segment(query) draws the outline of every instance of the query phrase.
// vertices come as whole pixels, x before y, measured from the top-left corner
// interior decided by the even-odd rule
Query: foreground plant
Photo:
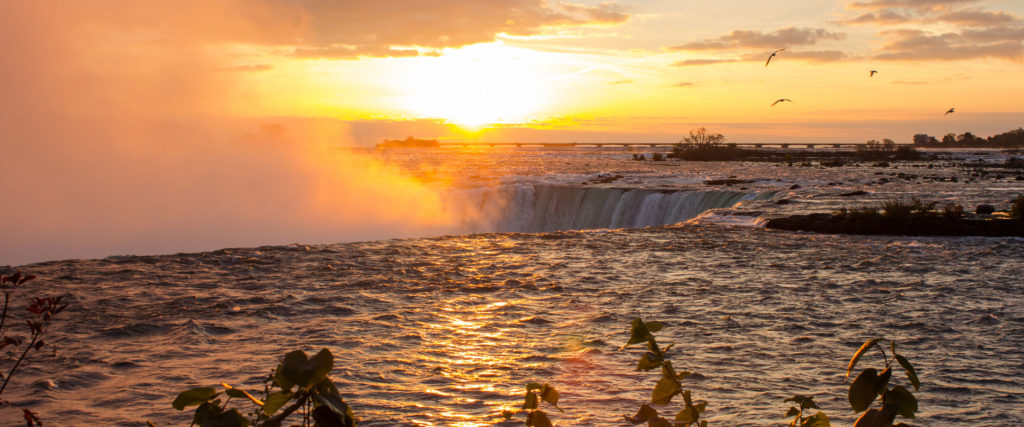
[[[521,410],[521,412],[527,412],[526,426],[531,427],[551,427],[552,424],[546,413],[539,409],[539,403],[543,401],[563,412],[558,406],[558,402],[560,395],[550,384],[530,383],[526,384],[526,392]],[[509,410],[504,410],[501,415],[507,419],[511,419],[515,413]]]
[[[858,418],[853,427],[892,427],[897,414],[907,419],[913,419],[918,409],[918,403],[913,394],[902,385],[889,386],[892,376],[893,365],[898,363],[916,392],[920,388],[920,383],[915,370],[911,364],[904,356],[897,354],[895,340],[891,341],[891,358],[879,343],[884,338],[874,338],[865,342],[854,355],[849,363],[845,377],[848,379],[855,366],[865,353],[876,347],[881,353],[885,366],[881,372],[874,368],[864,369],[851,383],[848,395],[849,402],[856,413],[868,410]],[[868,409],[876,400],[880,401],[881,407]],[[895,427],[906,426],[903,422],[895,425]]]
[[[265,382],[264,399],[260,400],[244,390],[222,383],[227,398],[222,402],[219,397],[222,393],[213,388],[203,387],[181,392],[172,403],[173,408],[180,410],[198,405],[191,424],[203,427],[245,427],[250,425],[269,427],[280,427],[283,421],[296,412],[301,416],[302,426],[335,426],[352,427],[357,425],[358,420],[343,399],[328,375],[333,367],[333,356],[326,347],[310,359],[302,350],[293,351],[285,355],[282,361]],[[251,413],[252,421],[235,408],[227,408],[232,398],[246,399],[255,407]]]
[[[688,371],[676,372],[670,360],[667,360],[667,354],[674,344],[670,344],[663,349],[659,347],[653,334],[663,328],[663,323],[654,321],[646,322],[639,318],[631,322],[631,336],[624,348],[634,344],[646,342],[649,350],[643,354],[637,365],[637,370],[648,371],[660,368],[662,376],[657,383],[652,393],[651,404],[660,405],[668,405],[676,395],[682,395],[684,402],[684,408],[677,413],[672,422],[661,416],[656,409],[649,404],[643,404],[637,414],[632,416],[625,416],[625,420],[635,425],[646,422],[650,427],[668,427],[697,425],[701,427],[707,427],[707,421],[700,419],[702,413],[706,411],[707,403],[703,401],[693,402],[690,390],[684,390],[681,381],[693,373]]]
[[[804,417],[804,412],[809,409],[819,409],[813,400],[813,396],[795,395],[784,400],[784,402],[793,402],[799,406],[791,406],[785,417],[794,417],[793,421],[789,424],[792,427],[830,427],[830,422],[828,418],[824,413],[820,411],[813,415]]]
[[[30,280],[34,279],[35,275],[26,275],[18,271],[8,276],[0,276],[0,287],[4,294],[3,308],[0,312],[0,335],[2,339],[0,343],[0,349],[5,349],[9,346],[13,346],[16,353],[18,347],[25,346],[13,364],[2,377],[3,381],[0,390],[1,395],[18,369],[31,351],[38,351],[46,345],[43,337],[46,330],[57,314],[63,311],[69,304],[61,302],[64,296],[50,297],[42,297],[32,296],[30,305],[26,310],[33,314],[26,321],[29,331],[29,339],[14,335],[9,335],[6,330],[9,304],[12,294]],[[22,408],[24,418],[28,426],[43,425],[37,413]],[[0,395],[0,404],[9,404],[4,399]]]

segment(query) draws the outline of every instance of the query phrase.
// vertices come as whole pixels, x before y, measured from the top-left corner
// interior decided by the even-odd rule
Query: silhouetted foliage
[[[873,348],[878,348],[885,364],[884,369],[880,372],[875,368],[864,369],[850,384],[848,399],[854,411],[858,413],[867,410],[855,422],[854,427],[892,427],[896,414],[908,419],[913,419],[918,409],[918,403],[912,392],[902,385],[889,386],[892,379],[893,366],[897,364],[901,367],[915,392],[920,388],[920,382],[914,368],[907,358],[897,353],[895,341],[891,341],[891,357],[887,355],[884,348],[879,344],[884,338],[875,338],[867,341],[855,352],[848,365],[845,378],[849,379],[851,373],[862,357]],[[880,408],[869,408],[876,401],[880,402]],[[906,425],[900,422],[896,427]]]
[[[958,135],[951,133],[944,136],[941,141],[938,140],[925,134],[918,134],[914,136],[914,146],[922,147],[943,148],[999,148],[1024,147],[1024,128],[1017,129],[984,138],[979,137],[968,131]]]
[[[784,400],[784,402],[794,402],[799,406],[791,406],[785,417],[794,417],[793,421],[789,424],[792,427],[830,427],[830,420],[824,413],[820,411],[810,416],[804,416],[804,412],[808,409],[819,409],[813,400],[813,396],[795,395]]]
[[[654,321],[646,322],[638,317],[631,322],[631,336],[624,348],[634,344],[647,342],[648,351],[643,354],[637,365],[637,370],[648,371],[660,368],[661,376],[652,393],[651,404],[666,405],[677,395],[681,395],[684,401],[684,408],[677,413],[672,422],[662,416],[649,404],[643,404],[637,414],[632,416],[624,415],[625,421],[635,425],[647,422],[649,426],[662,427],[687,426],[695,425],[707,427],[707,420],[701,420],[701,414],[706,410],[707,402],[701,401],[693,402],[691,390],[684,390],[681,381],[693,373],[688,371],[677,372],[667,358],[667,354],[674,344],[670,344],[663,349],[659,347],[653,334],[662,329],[663,323]]]
[[[250,425],[250,420],[235,408],[229,409],[227,405],[233,397],[248,400],[254,408],[250,411],[251,426],[278,427],[293,413],[298,412],[303,421],[303,425],[355,427],[358,422],[351,409],[343,400],[338,390],[328,376],[333,367],[333,355],[325,348],[311,358],[299,349],[285,355],[280,363],[270,376],[264,380],[264,398],[260,400],[247,391],[222,383],[226,398],[222,403],[219,397],[222,393],[213,388],[205,387],[190,389],[179,394],[171,404],[175,409],[182,410],[191,406],[198,406],[193,417],[193,424],[202,427],[245,427]]]
[[[520,412],[526,412],[527,414],[525,425],[528,427],[551,427],[552,424],[546,413],[539,409],[539,404],[541,401],[546,402],[560,411],[563,411],[558,406],[558,401],[561,395],[552,387],[546,383],[542,384],[538,383],[528,383],[526,386],[526,393],[524,397],[524,401]],[[501,415],[506,419],[511,419],[515,413],[509,410],[504,410]]]
[[[51,297],[39,297],[32,294],[27,311],[32,314],[25,320],[28,327],[29,336],[27,340],[20,336],[8,334],[6,327],[9,311],[11,295],[29,281],[34,279],[35,275],[27,275],[15,270],[13,274],[6,276],[0,276],[0,287],[4,294],[4,301],[2,311],[0,315],[0,350],[12,346],[8,351],[12,351],[19,356],[13,358],[14,362],[7,372],[0,387],[0,395],[5,391],[10,381],[30,352],[39,350],[46,345],[43,337],[47,328],[58,314],[68,307],[68,303],[62,303],[63,296]],[[37,413],[33,412],[28,409],[22,408],[25,421],[28,426],[43,425]],[[11,404],[6,401],[0,396],[0,404]],[[19,354],[17,350],[24,345]]]
[[[692,161],[721,161],[740,160],[750,155],[749,151],[738,148],[735,144],[722,145],[725,138],[722,134],[714,133],[702,127],[690,131],[688,136],[675,145],[672,150],[666,157]]]

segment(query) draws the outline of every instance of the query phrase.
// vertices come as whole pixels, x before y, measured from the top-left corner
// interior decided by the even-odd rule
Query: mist
[[[9,2],[0,21],[0,112],[0,144],[3,160],[0,170],[0,240],[0,264],[18,264],[49,260],[131,254],[156,254],[272,244],[337,242],[439,234],[453,229],[437,189],[420,184],[399,171],[343,147],[350,143],[351,131],[346,123],[333,119],[238,117],[236,105],[254,101],[226,68],[231,60],[209,48],[208,42],[229,30],[242,34],[257,33],[228,7],[185,1],[175,13],[140,14],[129,2],[111,1],[98,6],[67,2]],[[184,24],[195,15],[218,25]]]

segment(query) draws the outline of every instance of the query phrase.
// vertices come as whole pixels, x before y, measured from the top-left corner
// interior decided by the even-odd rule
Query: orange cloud
[[[837,33],[818,28],[805,28],[789,27],[769,33],[749,30],[735,30],[730,33],[714,39],[708,39],[702,42],[693,42],[668,48],[672,50],[729,50],[751,48],[763,48],[776,49],[789,46],[814,45],[823,40],[843,40],[847,36],[843,33]]]

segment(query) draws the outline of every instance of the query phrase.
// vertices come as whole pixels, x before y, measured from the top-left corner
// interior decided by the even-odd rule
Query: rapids
[[[729,218],[757,218],[791,212],[823,211],[908,195],[941,201],[1001,203],[1021,186],[1012,176],[949,181],[963,171],[951,165],[867,166],[827,169],[776,164],[710,164],[631,162],[625,153],[524,151],[500,156],[486,153],[395,153],[392,160],[433,179],[463,178],[454,194],[485,215],[465,217],[466,231],[509,231],[369,242],[228,249],[202,253],[55,261],[19,267],[40,277],[29,288],[69,294],[71,305],[53,327],[47,345],[19,371],[4,397],[39,413],[45,421],[74,425],[186,425],[191,417],[170,407],[175,394],[188,388],[226,383],[254,390],[287,350],[331,348],[335,356],[334,382],[365,425],[518,425],[502,421],[500,410],[520,406],[526,382],[548,382],[561,392],[563,412],[547,411],[558,425],[618,425],[648,400],[658,374],[634,371],[640,348],[623,349],[633,317],[666,322],[658,342],[675,343],[674,366],[700,374],[683,381],[696,399],[707,400],[710,425],[786,425],[784,397],[811,393],[820,407],[839,425],[853,424],[842,376],[851,355],[867,337],[890,337],[917,368],[922,384],[917,425],[1014,425],[1024,423],[1024,282],[1024,240],[1011,238],[924,238],[803,234],[736,225]],[[734,176],[755,182],[711,189],[701,181]],[[5,408],[0,414],[3,425],[20,425],[20,412]],[[459,170],[482,170],[492,168],[492,176],[474,178]],[[855,199],[841,194],[863,187],[869,194]],[[868,354],[860,366],[879,365],[877,354]],[[611,183],[593,183],[598,176],[623,175]],[[665,412],[679,411],[676,401]]]

